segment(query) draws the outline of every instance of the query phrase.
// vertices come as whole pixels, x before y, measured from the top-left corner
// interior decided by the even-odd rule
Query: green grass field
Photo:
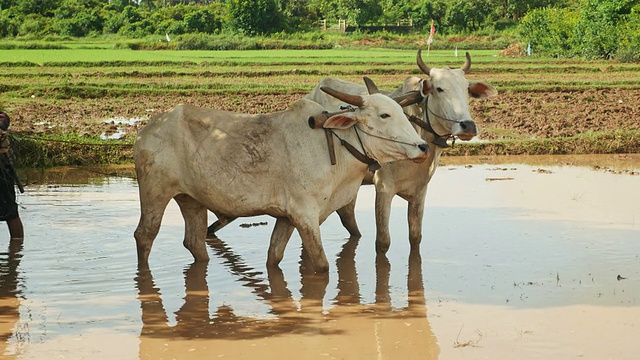
[[[36,50],[0,50],[1,63],[32,62],[40,65],[47,64],[58,64],[80,62],[89,62],[93,63],[104,62],[189,62],[197,63],[204,62],[210,63],[259,64],[272,64],[276,63],[293,64],[355,63],[369,62],[378,63],[401,63],[412,62],[415,58],[416,52],[407,50],[377,49],[356,50],[352,49],[308,50],[252,50],[204,51],[157,50],[151,51],[120,49],[84,49]],[[435,63],[442,63],[456,60],[452,51],[430,51],[428,56],[425,50],[423,57]],[[491,50],[477,50],[472,53],[481,62],[487,62],[496,61],[495,56],[499,52]],[[464,50],[459,50],[459,56],[464,57]]]
[[[67,49],[63,50],[0,50],[0,77],[4,79],[1,86],[4,102],[24,101],[27,96],[48,94],[50,98],[84,97],[105,96],[123,96],[139,94],[160,94],[169,92],[214,94],[227,93],[266,94],[303,93],[309,91],[324,76],[338,76],[357,82],[365,75],[375,77],[382,88],[396,88],[408,74],[421,74],[415,63],[416,51],[381,49],[354,50],[350,49],[315,50],[183,51],[158,50],[146,51],[103,49]],[[481,78],[492,83],[502,91],[538,91],[560,88],[572,89],[605,88],[617,87],[631,89],[640,88],[640,65],[599,62],[572,61],[530,57],[524,58],[507,58],[499,56],[497,51],[480,50],[472,52],[473,66],[469,79]],[[463,49],[456,58],[452,51],[423,51],[423,59],[432,66],[456,66],[464,61]]]

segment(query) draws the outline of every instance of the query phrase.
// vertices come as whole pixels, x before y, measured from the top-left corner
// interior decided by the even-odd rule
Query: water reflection
[[[18,285],[20,276],[18,271],[22,255],[23,245],[23,241],[12,240],[9,244],[7,253],[0,253],[0,355],[5,354],[9,344],[9,339],[13,336],[14,329],[19,320],[19,308],[21,300],[21,293]]]
[[[407,357],[425,359],[437,359],[440,350],[428,321],[422,273],[422,260],[418,252],[412,252],[408,262],[408,305],[402,309],[392,308],[389,287],[390,263],[384,255],[377,257],[375,304],[363,304],[360,299],[358,279],[356,270],[355,253],[359,239],[353,238],[345,243],[337,259],[338,293],[329,309],[322,307],[330,275],[314,275],[308,255],[302,250],[299,270],[301,278],[300,299],[295,300],[280,267],[267,268],[268,286],[260,283],[262,273],[246,266],[242,258],[231,250],[223,240],[209,239],[207,244],[237,279],[241,283],[269,305],[272,317],[236,315],[231,304],[210,308],[210,291],[207,281],[207,264],[193,263],[184,272],[185,295],[183,304],[175,313],[176,325],[171,325],[163,303],[161,291],[155,284],[150,269],[140,269],[136,278],[143,323],[140,335],[139,358],[171,357],[187,348],[192,358],[201,352],[209,357],[222,356],[259,355],[265,359],[264,352],[272,351],[280,357],[284,350],[289,354],[305,351],[305,358],[333,356],[341,358]],[[228,340],[252,341],[256,347],[225,345]],[[211,341],[194,343],[194,339]],[[187,340],[182,343],[176,339]]]
[[[363,237],[347,241],[338,217],[330,217],[323,225],[323,243],[333,263],[328,277],[311,277],[300,255],[300,241],[295,232],[279,271],[266,270],[265,260],[271,226],[228,226],[221,234],[224,240],[207,244],[211,260],[207,267],[189,266],[191,255],[181,247],[185,227],[177,205],[168,206],[151,265],[154,274],[137,272],[133,234],[138,218],[138,195],[135,181],[125,178],[128,168],[58,169],[30,174],[26,193],[20,196],[26,239],[23,246],[8,248],[0,239],[0,348],[0,357],[27,359],[72,358],[122,359],[287,358],[303,353],[305,358],[373,359],[378,358],[444,358],[572,358],[576,357],[634,359],[638,354],[640,273],[640,244],[637,240],[640,214],[639,176],[588,167],[568,165],[564,159],[559,166],[519,164],[444,166],[430,184],[424,227],[429,229],[422,243],[422,258],[409,252],[405,202],[399,199],[392,209],[390,224],[394,244],[386,257],[376,257],[374,195],[371,187],[361,187],[357,210]],[[478,347],[454,348],[454,342],[477,341],[480,334],[484,335]],[[620,166],[616,171],[640,169],[640,155],[634,165]],[[597,162],[611,167],[610,155]],[[490,178],[513,178],[505,181],[486,181]],[[251,222],[273,221],[265,216]]]

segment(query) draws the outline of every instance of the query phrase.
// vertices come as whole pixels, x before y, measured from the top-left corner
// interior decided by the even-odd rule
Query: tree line
[[[317,30],[318,19],[326,19],[331,25],[340,19],[357,28],[369,25],[392,24],[402,20],[411,20],[415,32],[428,33],[432,21],[440,35],[455,34],[466,35],[478,33],[504,33],[517,38],[523,43],[529,44],[534,54],[557,56],[579,56],[597,58],[624,58],[637,62],[640,51],[640,0],[365,0],[95,0],[0,0],[0,38],[24,37],[36,39],[52,35],[78,37],[93,37],[112,34],[127,38],[141,39],[151,35],[212,34],[229,34],[247,36],[306,33]]]
[[[434,20],[440,33],[471,32],[489,25],[504,27],[514,24],[530,10],[550,6],[567,6],[579,0],[373,0],[229,0],[223,1],[201,0],[0,0],[0,37],[34,35],[32,36],[57,35],[80,37],[102,34],[119,34],[124,36],[138,38],[153,34],[216,33],[228,31],[251,36],[279,32],[296,32],[313,30],[320,18],[336,23],[340,18],[353,26],[390,23],[411,19],[417,31],[423,30]]]

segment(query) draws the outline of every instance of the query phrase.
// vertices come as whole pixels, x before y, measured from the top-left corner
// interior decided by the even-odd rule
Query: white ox
[[[139,190],[141,216],[135,234],[139,266],[146,269],[153,242],[158,233],[165,208],[172,198],[177,202],[185,221],[184,245],[198,262],[209,260],[205,244],[208,209],[221,219],[267,214],[277,218],[271,237],[267,261],[268,265],[277,265],[282,259],[285,247],[294,228],[298,230],[304,247],[309,253],[317,272],[327,272],[328,262],[321,243],[319,225],[333,212],[354,200],[369,166],[358,160],[336,141],[336,165],[330,164],[325,131],[311,129],[307,119],[326,110],[309,99],[299,99],[287,110],[270,114],[252,115],[180,105],[153,118],[138,134],[134,148],[134,158]],[[331,129],[336,137],[359,148],[363,147],[367,155],[381,163],[405,159],[425,161],[428,147],[407,120],[400,105],[386,95],[377,93],[355,96],[325,88],[327,92],[356,107],[354,111],[332,116],[324,124],[324,129]],[[372,82],[372,91],[378,91]]]
[[[422,226],[425,198],[429,181],[436,171],[443,148],[447,146],[446,139],[454,136],[467,141],[477,135],[477,127],[471,116],[469,108],[469,98],[485,98],[498,94],[493,87],[483,82],[469,82],[464,75],[470,70],[471,60],[469,53],[466,53],[466,62],[460,69],[440,68],[430,68],[423,62],[420,49],[417,54],[418,67],[429,77],[424,79],[414,76],[407,78],[402,86],[389,94],[390,96],[418,89],[426,100],[404,108],[405,112],[423,120],[422,127],[417,128],[422,138],[428,142],[430,149],[427,161],[420,163],[401,161],[385,164],[372,176],[366,176],[364,184],[375,184],[376,251],[385,254],[390,246],[389,220],[392,198],[397,195],[409,202],[407,211],[410,243],[412,248],[417,248],[422,238]],[[313,100],[330,110],[336,110],[345,104],[338,99],[327,96],[319,88],[327,86],[345,92],[358,94],[365,93],[366,89],[361,85],[333,78],[325,78],[319,84],[306,98]],[[355,200],[337,211],[343,224],[352,236],[360,236],[354,213]]]

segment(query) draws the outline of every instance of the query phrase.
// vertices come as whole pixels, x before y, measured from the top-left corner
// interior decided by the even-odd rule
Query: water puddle
[[[138,271],[133,233],[139,217],[137,186],[130,167],[65,169],[28,172],[27,192],[19,196],[26,237],[22,244],[8,242],[8,231],[0,239],[0,353],[7,359],[97,358],[102,359],[298,358],[302,354],[309,359],[359,359],[600,358],[634,359],[640,351],[640,191],[640,156],[597,157],[445,158],[428,189],[421,253],[409,253],[405,201],[396,198],[391,215],[392,247],[386,256],[375,255],[374,188],[362,187],[357,206],[357,215],[363,238],[350,240],[334,214],[321,227],[323,243],[332,268],[326,278],[301,271],[306,260],[295,232],[279,271],[266,271],[266,252],[274,219],[264,216],[237,220],[219,232],[220,239],[207,242],[212,261],[207,265],[193,264],[189,252],[182,247],[183,221],[176,204],[170,204],[150,256],[150,271]]]
[[[112,124],[112,127],[107,131],[103,132],[99,137],[104,140],[109,139],[120,139],[126,135],[126,131],[120,127],[122,125],[126,125],[131,126],[135,124],[144,120],[146,120],[142,118],[131,118],[117,117],[104,120],[103,122],[108,124]]]

